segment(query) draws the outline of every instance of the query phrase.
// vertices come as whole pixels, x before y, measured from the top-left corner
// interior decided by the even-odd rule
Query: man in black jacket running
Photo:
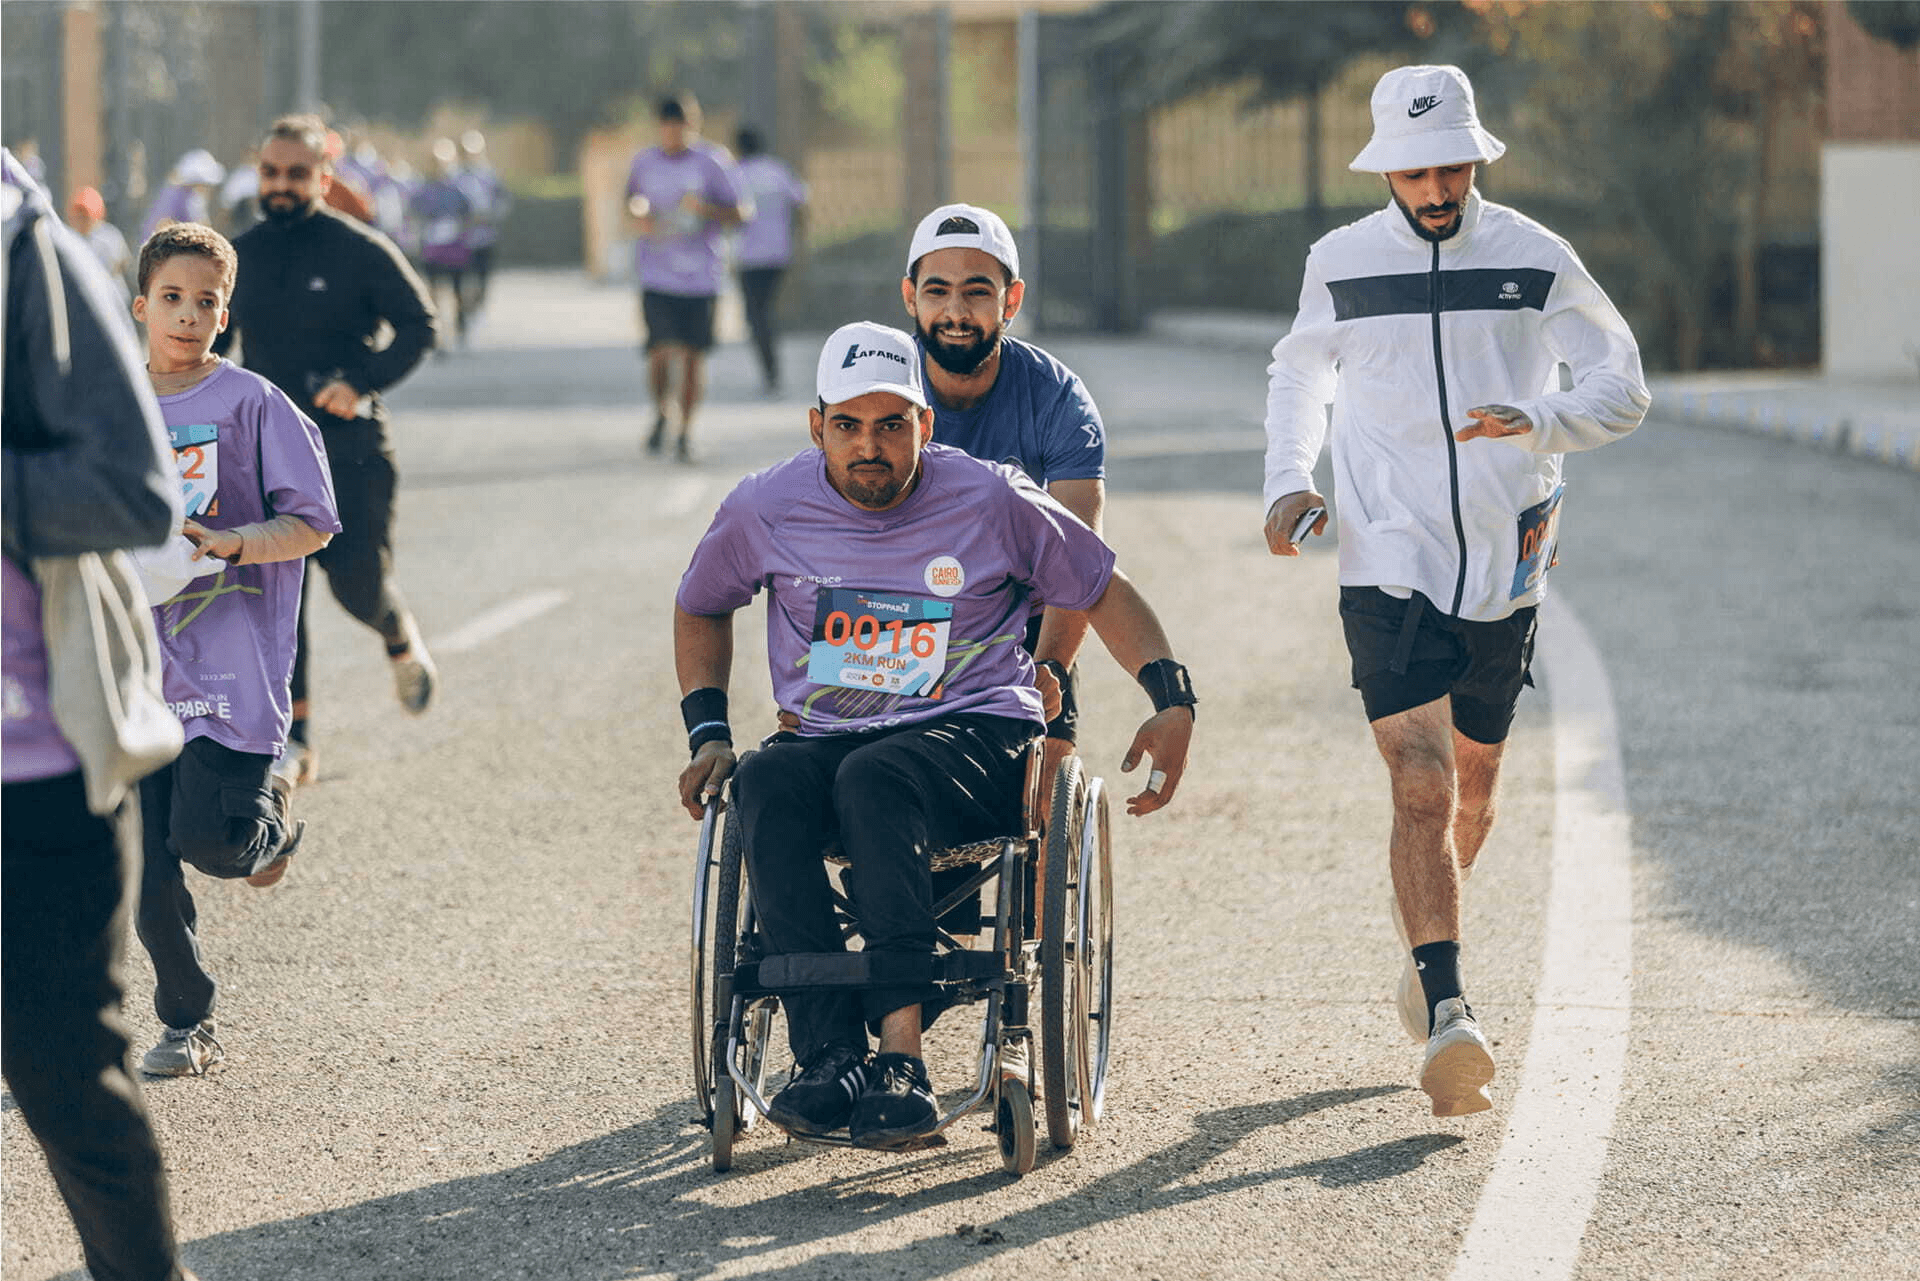
[[[436,322],[429,294],[397,248],[378,231],[328,210],[323,199],[333,180],[324,123],[313,115],[284,116],[272,125],[259,153],[261,222],[234,240],[241,264],[223,345],[240,335],[243,364],[271,380],[312,415],[322,430],[343,530],[312,559],[326,572],[333,595],[350,614],[381,634],[391,661],[399,702],[414,715],[425,711],[434,693],[436,672],[417,627],[392,578],[391,542],[396,472],[387,439],[388,414],[379,394],[405,377],[434,345]],[[288,753],[275,770],[298,781],[311,781],[317,771],[307,727],[308,645],[304,596],[292,684],[293,718]],[[390,344],[376,350],[375,337],[383,321],[394,330]]]

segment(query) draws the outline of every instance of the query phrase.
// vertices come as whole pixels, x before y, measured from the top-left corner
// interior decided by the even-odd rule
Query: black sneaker
[[[934,1131],[938,1120],[938,1108],[923,1059],[903,1054],[885,1053],[876,1056],[868,1073],[868,1084],[855,1106],[850,1124],[850,1136],[855,1146],[878,1149],[893,1149],[907,1146]]]
[[[816,1051],[787,1086],[769,1102],[769,1118],[782,1128],[797,1134],[823,1136],[847,1126],[856,1102],[869,1079],[870,1069],[866,1052],[835,1043]]]
[[[663,413],[657,416],[645,445],[646,451],[650,454],[660,454],[664,447],[667,425],[667,416]]]

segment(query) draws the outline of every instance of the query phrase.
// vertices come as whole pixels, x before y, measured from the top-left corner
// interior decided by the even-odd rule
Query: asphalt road
[[[1259,540],[1261,360],[1237,352],[1075,339],[1047,344],[1084,375],[1106,412],[1113,446],[1108,531],[1124,565],[1160,610],[1203,695],[1191,771],[1172,809],[1116,825],[1120,992],[1109,1118],[1074,1151],[1011,1181],[989,1134],[962,1122],[948,1148],[898,1157],[745,1140],[731,1175],[711,1175],[686,1076],[683,970],[694,827],[670,800],[683,752],[667,636],[672,590],[711,509],[739,475],[803,445],[811,344],[788,342],[791,397],[760,399],[741,346],[718,353],[699,466],[646,460],[631,298],[556,277],[505,276],[470,351],[426,366],[396,398],[403,484],[399,576],[439,653],[440,701],[417,722],[395,706],[377,641],[329,604],[315,611],[315,722],[324,780],[296,800],[311,829],[291,875],[273,891],[196,881],[229,1061],[209,1078],[149,1083],[187,1258],[206,1280],[776,1278],[1416,1278],[1451,1274],[1503,1142],[1535,1014],[1556,803],[1551,700],[1527,695],[1507,755],[1503,813],[1468,896],[1468,984],[1502,1067],[1492,1114],[1431,1119],[1389,998],[1398,964],[1387,905],[1385,778],[1343,669],[1331,542],[1276,563]],[[1587,627],[1612,680],[1632,823],[1632,983],[1627,1055],[1574,1278],[1920,1278],[1920,679],[1920,475],[1661,419],[1573,465],[1556,592]],[[76,1275],[79,1247],[10,1100],[0,1120],[7,1281]],[[1147,700],[1097,651],[1086,657],[1087,760],[1110,780]],[[739,627],[735,720],[749,723],[767,688],[757,615]],[[933,1036],[935,1086],[962,1084],[972,1025]],[[139,1051],[158,1036],[136,943],[128,1005]]]

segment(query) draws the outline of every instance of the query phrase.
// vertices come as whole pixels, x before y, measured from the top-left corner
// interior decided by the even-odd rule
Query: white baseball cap
[[[1374,129],[1371,141],[1348,166],[1355,172],[1387,173],[1471,162],[1491,162],[1505,153],[1506,145],[1480,126],[1470,79],[1458,67],[1447,65],[1418,65],[1399,67],[1382,75],[1370,98]]]
[[[924,409],[929,407],[922,381],[921,361],[912,337],[900,330],[871,322],[855,322],[836,329],[825,343],[817,365],[816,386],[819,399],[829,407],[877,391],[891,392]]]
[[[945,248],[975,248],[989,254],[1005,266],[1011,278],[1020,279],[1019,255],[1011,233],[1003,219],[989,210],[966,204],[948,204],[935,209],[921,220],[913,234],[905,273],[911,276],[915,264],[928,253]]]

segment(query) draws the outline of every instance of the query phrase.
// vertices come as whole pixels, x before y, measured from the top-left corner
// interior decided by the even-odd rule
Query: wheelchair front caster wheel
[[[996,1111],[996,1127],[1004,1170],[1017,1176],[1024,1175],[1033,1169],[1036,1157],[1036,1134],[1032,1099],[1026,1085],[1016,1080],[1005,1080],[1001,1083],[999,1100]]]

